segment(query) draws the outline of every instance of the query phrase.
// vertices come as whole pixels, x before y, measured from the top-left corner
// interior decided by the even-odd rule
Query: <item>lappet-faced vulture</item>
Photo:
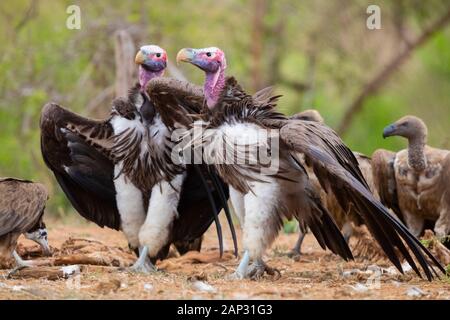
[[[27,238],[36,242],[42,247],[44,254],[48,255],[51,253],[48,243],[48,236],[45,224],[43,220],[44,211],[48,195],[46,188],[41,183],[36,183],[26,180],[22,180],[14,178],[0,178],[0,260],[4,260],[9,259],[12,255],[16,261],[18,268],[25,267],[33,265],[32,261],[23,261],[15,250],[19,236],[22,234]]]
[[[373,172],[374,180],[382,201],[385,205],[392,208],[398,215],[402,217],[410,230],[414,235],[419,236],[423,231],[425,220],[435,221],[434,228],[435,234],[439,237],[448,236],[450,228],[450,151],[434,148],[427,145],[427,127],[422,120],[414,116],[406,116],[385,128],[383,132],[383,137],[400,136],[408,139],[408,148],[396,153],[382,149],[376,150],[372,156],[373,162]]]
[[[131,269],[135,271],[150,272],[156,259],[166,257],[171,243],[173,242],[181,254],[191,249],[200,249],[202,236],[217,216],[228,196],[228,190],[218,177],[213,182],[208,170],[194,166],[183,168],[170,164],[170,154],[159,146],[167,141],[170,135],[161,117],[156,111],[145,90],[149,81],[162,75],[166,66],[167,57],[164,50],[154,45],[142,47],[137,54],[136,61],[139,66],[139,82],[129,93],[128,97],[114,100],[110,117],[103,120],[91,120],[73,113],[53,103],[46,104],[41,115],[41,149],[46,164],[53,172],[58,182],[73,206],[82,216],[102,227],[106,226],[123,231],[132,249],[138,250],[140,258]],[[200,93],[195,98],[201,108],[203,97]],[[218,225],[220,248],[222,244],[220,225]],[[204,171],[209,177],[203,178]]]
[[[205,129],[202,134],[194,137],[191,146],[202,148],[203,157],[215,166],[219,174],[230,187],[230,198],[243,226],[243,239],[244,255],[235,273],[235,277],[259,277],[265,272],[274,273],[263,261],[263,253],[273,242],[281,226],[282,218],[296,217],[304,230],[308,226],[321,246],[329,249],[346,260],[353,258],[348,245],[308,179],[307,173],[296,155],[302,152],[311,165],[322,187],[329,192],[333,192],[345,212],[352,205],[393,264],[402,272],[401,257],[405,258],[417,274],[422,276],[422,271],[430,281],[438,270],[444,274],[444,269],[436,259],[406,227],[389,214],[388,210],[373,196],[360,170],[355,156],[332,129],[322,124],[310,121],[291,120],[275,110],[276,99],[268,99],[264,104],[256,104],[251,96],[244,91],[234,78],[225,76],[226,62],[224,52],[217,48],[212,47],[203,49],[182,49],[177,56],[177,61],[187,61],[206,72],[204,87],[208,118],[207,122],[199,123]],[[233,158],[228,158],[230,152]]]

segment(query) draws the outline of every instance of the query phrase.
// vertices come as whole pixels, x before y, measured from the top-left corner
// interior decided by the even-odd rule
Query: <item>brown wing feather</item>
[[[22,233],[29,231],[39,220],[43,213],[48,196],[46,188],[41,184],[29,181],[12,178],[2,178],[0,181],[0,237],[11,232]]]
[[[199,87],[186,82],[168,78],[155,78],[150,81],[147,86],[147,93],[166,126],[172,129],[178,124],[187,127],[192,123],[193,117],[197,117],[203,111],[204,99],[203,90]]]
[[[394,167],[394,163],[396,155],[394,152],[382,149],[377,149],[372,156],[372,168],[374,184],[380,198],[380,200],[386,207],[391,208],[398,217],[403,221],[403,217],[399,205]]]
[[[306,121],[292,121],[285,123],[280,130],[280,137],[288,149],[294,152],[303,152],[313,165],[314,171],[321,184],[332,190],[341,205],[345,208],[352,202],[357,213],[361,216],[371,232],[377,240],[390,260],[399,270],[403,272],[399,257],[399,252],[404,257],[420,277],[421,273],[404,243],[405,242],[422,268],[427,278],[431,280],[435,271],[432,265],[436,265],[441,272],[445,273],[444,269],[432,254],[409,232],[405,226],[390,215],[388,211],[380,202],[375,199],[363,177],[354,154],[342,141],[332,129],[318,123]],[[431,264],[425,256],[432,260]]]
[[[114,167],[112,161],[90,144],[70,132],[62,130],[70,124],[72,130],[88,131],[92,141],[100,142],[109,140],[113,133],[112,129],[106,121],[99,121],[87,119],[69,111],[53,103],[45,104],[42,111],[40,124],[41,132],[41,151],[45,163],[54,174],[59,184],[75,209],[84,217],[102,227],[106,226],[115,229],[120,229],[120,218],[115,199],[115,188],[113,182]]]

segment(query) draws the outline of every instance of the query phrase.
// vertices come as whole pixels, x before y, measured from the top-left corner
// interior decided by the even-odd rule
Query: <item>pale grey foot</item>
[[[246,250],[240,262],[240,263],[235,272],[228,277],[231,280],[240,280],[246,278],[247,272],[248,274],[248,270],[250,259],[250,258],[248,250]]]
[[[425,221],[421,216],[415,215],[405,210],[403,213],[405,220],[406,225],[410,231],[414,236],[419,237],[423,230]]]
[[[439,239],[445,240],[445,239],[450,233],[450,210],[445,207],[441,210],[441,211],[438,219],[435,224],[434,228],[434,232]]]
[[[347,222],[343,225],[342,230],[342,231],[344,239],[348,245],[350,239],[353,234],[353,227],[351,222]]]
[[[293,260],[298,260],[301,254],[301,247],[305,237],[306,233],[307,232],[300,231],[299,234],[299,236],[295,245],[293,249],[287,254],[288,256],[289,257],[295,259]]]
[[[28,267],[32,267],[35,265],[30,261],[26,261],[21,258],[16,251],[15,249],[12,254],[16,262],[16,267],[8,273],[7,277],[9,277],[14,274],[18,271]]]
[[[145,246],[139,248],[139,257],[132,267],[131,265],[131,267],[127,270],[136,273],[140,273],[149,274],[156,271],[156,267],[152,264],[148,256],[148,248],[149,247]]]
[[[260,257],[259,259],[255,260],[249,268],[248,271],[247,277],[253,280],[257,280],[259,279],[266,273],[271,276],[272,276],[276,279],[274,280],[280,279],[281,275],[280,271],[274,268],[269,267]]]

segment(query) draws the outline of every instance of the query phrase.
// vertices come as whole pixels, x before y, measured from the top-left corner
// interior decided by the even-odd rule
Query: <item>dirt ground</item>
[[[297,262],[285,255],[296,242],[296,234],[281,234],[266,255],[266,262],[271,266],[279,269],[282,276],[278,279],[268,276],[258,281],[246,280],[227,280],[239,262],[232,256],[232,243],[225,222],[223,226],[226,239],[224,257],[220,259],[214,226],[206,233],[202,253],[191,252],[182,257],[174,257],[158,263],[159,271],[150,275],[134,274],[117,267],[107,266],[83,265],[80,273],[69,277],[50,280],[44,277],[37,279],[6,279],[9,270],[0,270],[0,299],[446,299],[450,299],[450,278],[445,278],[431,282],[422,280],[410,271],[403,275],[397,273],[389,263],[383,260],[356,259],[356,261],[347,262],[321,249],[313,237],[309,233],[305,240],[302,255]],[[94,252],[95,258],[109,256],[111,262],[116,257],[119,262],[112,265],[119,265],[124,262],[130,262],[133,257],[128,251],[125,239],[120,232],[100,228],[84,222],[52,222],[48,223],[50,246],[61,255],[65,253],[63,247],[70,243],[76,248],[73,239],[89,239],[79,241],[97,246],[99,252]],[[32,251],[37,248],[34,243],[21,238],[19,252]]]

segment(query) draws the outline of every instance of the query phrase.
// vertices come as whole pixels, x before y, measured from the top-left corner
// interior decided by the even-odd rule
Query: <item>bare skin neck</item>
[[[204,85],[204,91],[207,104],[208,108],[211,109],[215,106],[219,99],[221,93],[225,86],[225,73],[223,69],[220,69],[218,75],[215,73],[206,73],[206,77]]]
[[[414,169],[414,171],[419,172],[423,171],[427,167],[427,162],[424,150],[426,143],[426,136],[423,134],[417,136],[409,138],[408,153],[408,163],[410,167]]]
[[[147,84],[151,79],[162,76],[164,72],[164,70],[158,71],[159,72],[150,71],[145,69],[141,66],[139,66],[139,83],[141,87],[141,92],[145,92],[145,88]]]

